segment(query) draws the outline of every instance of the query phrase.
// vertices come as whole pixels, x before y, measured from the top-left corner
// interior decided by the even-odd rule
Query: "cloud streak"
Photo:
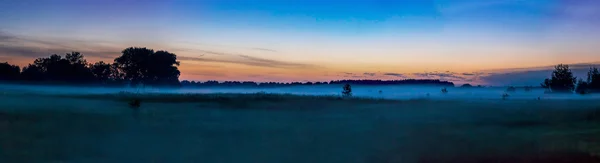
[[[296,63],[280,61],[275,60],[249,56],[245,55],[238,55],[228,58],[217,58],[197,57],[193,57],[179,56],[178,58],[182,60],[197,61],[205,62],[228,63],[245,65],[252,66],[262,67],[277,68],[315,68],[316,66],[308,64]]]

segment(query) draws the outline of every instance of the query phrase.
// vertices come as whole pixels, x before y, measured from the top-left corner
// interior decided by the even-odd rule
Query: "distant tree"
[[[591,67],[588,73],[587,74],[587,80],[588,88],[589,88],[591,92],[600,92],[600,74],[599,70],[595,67]]]
[[[46,78],[43,70],[41,67],[35,65],[29,64],[28,66],[24,67],[21,73],[21,80],[28,81],[40,81]]]
[[[551,84],[551,80],[547,78],[546,78],[542,84],[541,85],[542,88],[550,89]]]
[[[460,87],[465,88],[469,88],[474,87],[470,84],[466,83],[467,84],[464,84]]]
[[[47,58],[40,58],[36,59],[32,65],[36,67],[28,66],[31,68],[40,68],[35,71],[41,71],[43,75],[40,77],[36,77],[30,76],[29,79],[38,79],[57,82],[70,83],[86,83],[94,81],[94,75],[89,68],[87,62],[84,58],[82,54],[78,52],[74,52],[70,53],[67,53],[65,58],[62,58],[60,55],[54,54]],[[30,73],[29,75],[37,74],[35,73]]]
[[[19,80],[21,70],[19,66],[9,64],[8,62],[3,62],[5,63],[0,63],[0,80],[9,81]]]
[[[587,94],[589,91],[589,86],[588,82],[584,81],[580,79],[577,84],[575,91],[576,93],[581,94]]]
[[[123,73],[125,79],[130,81],[134,85],[142,84],[147,85],[159,85],[166,86],[179,85],[179,78],[180,72],[177,67],[179,64],[175,54],[164,51],[155,51],[151,49],[136,47],[131,47],[122,51],[122,55],[114,60],[115,63],[120,72]]]
[[[342,95],[346,97],[348,97],[352,96],[352,90],[350,84],[345,84],[343,87]]]
[[[449,93],[448,92],[447,88],[442,88],[441,91],[443,94]]]
[[[515,92],[516,90],[517,89],[513,86],[509,86],[506,90],[506,92]]]
[[[574,90],[575,86],[576,79],[573,75],[568,65],[560,64],[556,66],[555,65],[555,69],[552,73],[552,75],[551,79],[546,79],[543,84],[542,82],[542,87],[547,87],[553,92],[571,92]]]
[[[99,61],[89,66],[96,80],[101,83],[106,84],[116,81],[119,78],[115,78],[115,74],[118,73],[113,68],[112,64],[109,64],[102,61]]]

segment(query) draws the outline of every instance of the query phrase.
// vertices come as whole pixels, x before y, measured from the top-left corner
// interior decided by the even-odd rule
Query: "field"
[[[333,96],[312,96],[257,94],[143,94],[48,95],[38,94],[5,94],[0,95],[0,162],[222,162],[301,163],[312,162],[377,163],[381,162],[424,163],[446,162],[457,163],[486,162],[493,160],[506,163],[533,162],[557,163],[568,162],[592,163],[600,161],[600,101],[591,99],[551,100],[449,100],[437,99],[391,100],[356,98],[344,99]],[[133,110],[127,103],[132,99],[141,99],[141,107]]]

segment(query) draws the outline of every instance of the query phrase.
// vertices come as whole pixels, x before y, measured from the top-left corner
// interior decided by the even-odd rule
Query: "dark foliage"
[[[131,47],[122,51],[122,55],[114,60],[115,63],[119,71],[123,73],[124,79],[131,81],[131,85],[138,85],[140,84],[158,86],[179,86],[179,78],[180,72],[177,67],[179,63],[175,54],[164,51],[155,51],[151,49],[135,47]]]
[[[442,87],[441,92],[445,94],[448,93],[448,92],[447,88],[443,88]]]
[[[560,64],[556,66],[555,65],[555,69],[552,73],[552,75],[551,79],[546,79],[543,84],[542,82],[542,87],[547,88],[548,88],[553,92],[571,92],[574,90],[575,86],[576,79],[573,75],[568,65]]]
[[[129,104],[130,107],[135,109],[140,107],[141,105],[141,101],[138,99],[134,99],[130,101]]]
[[[587,81],[588,87],[591,92],[600,92],[600,74],[599,70],[595,67],[591,67],[587,75]]]
[[[460,87],[465,88],[472,88],[473,86],[472,85],[467,83],[468,84],[464,84]]]
[[[332,81],[328,84],[346,84],[344,83],[355,85],[426,85],[447,86],[455,86],[452,82],[436,80],[424,79],[407,79],[405,80],[340,80]]]
[[[506,92],[515,92],[516,90],[517,89],[513,86],[509,86],[506,90]]]
[[[589,83],[580,79],[577,84],[575,91],[576,93],[581,94],[587,94],[589,91]]]
[[[20,75],[20,67],[15,65],[12,65],[6,62],[2,63],[0,63],[0,80],[7,81],[11,81],[18,80]]]
[[[294,86],[300,86],[323,85],[339,85],[346,84],[339,81],[321,82],[307,82],[303,83],[299,82],[284,83],[280,82],[268,82],[260,83],[249,81],[226,81],[222,82],[214,81],[208,81],[204,82],[196,81],[192,81],[182,80],[181,85],[185,87],[213,87],[217,86],[222,87],[271,87]],[[378,80],[342,80],[350,83],[354,83],[357,85],[440,85],[444,86],[453,85],[453,83],[449,82],[442,81],[436,80],[430,80],[426,79],[422,80],[414,79],[408,80],[394,80],[390,81]]]
[[[179,78],[180,73],[177,67],[179,63],[176,59],[176,55],[165,51],[160,51],[154,52],[153,50],[144,48],[132,48],[124,49],[123,55],[115,59],[115,63],[111,64],[101,61],[93,64],[89,63],[85,60],[84,55],[78,52],[67,53],[64,57],[54,54],[46,58],[38,58],[32,63],[20,70],[19,66],[14,66],[7,63],[0,63],[0,80],[5,81],[19,80],[25,83],[54,84],[82,84],[123,86],[130,81],[135,85],[140,84],[158,86],[179,86]]]
[[[352,96],[352,90],[350,84],[345,84],[343,87],[342,95],[345,97],[349,97]]]

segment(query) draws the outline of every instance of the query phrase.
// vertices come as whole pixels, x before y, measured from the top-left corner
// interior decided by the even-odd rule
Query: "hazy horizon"
[[[125,47],[136,46],[168,51],[176,54],[181,62],[181,80],[201,80],[274,81],[279,82],[302,81],[323,81],[343,79],[372,79],[399,80],[408,78],[423,79],[439,79],[460,84],[465,83],[495,85],[537,85],[550,74],[543,67],[559,64],[599,63],[600,55],[595,54],[600,50],[600,21],[600,3],[592,0],[569,1],[565,0],[492,0],[488,1],[470,0],[377,1],[355,0],[346,2],[309,0],[303,1],[249,0],[155,1],[112,0],[108,1],[40,0],[3,1],[0,16],[0,48],[0,60],[21,66],[25,66],[36,58],[73,51],[82,52],[89,61],[112,61]],[[582,66],[577,69],[588,69]]]

